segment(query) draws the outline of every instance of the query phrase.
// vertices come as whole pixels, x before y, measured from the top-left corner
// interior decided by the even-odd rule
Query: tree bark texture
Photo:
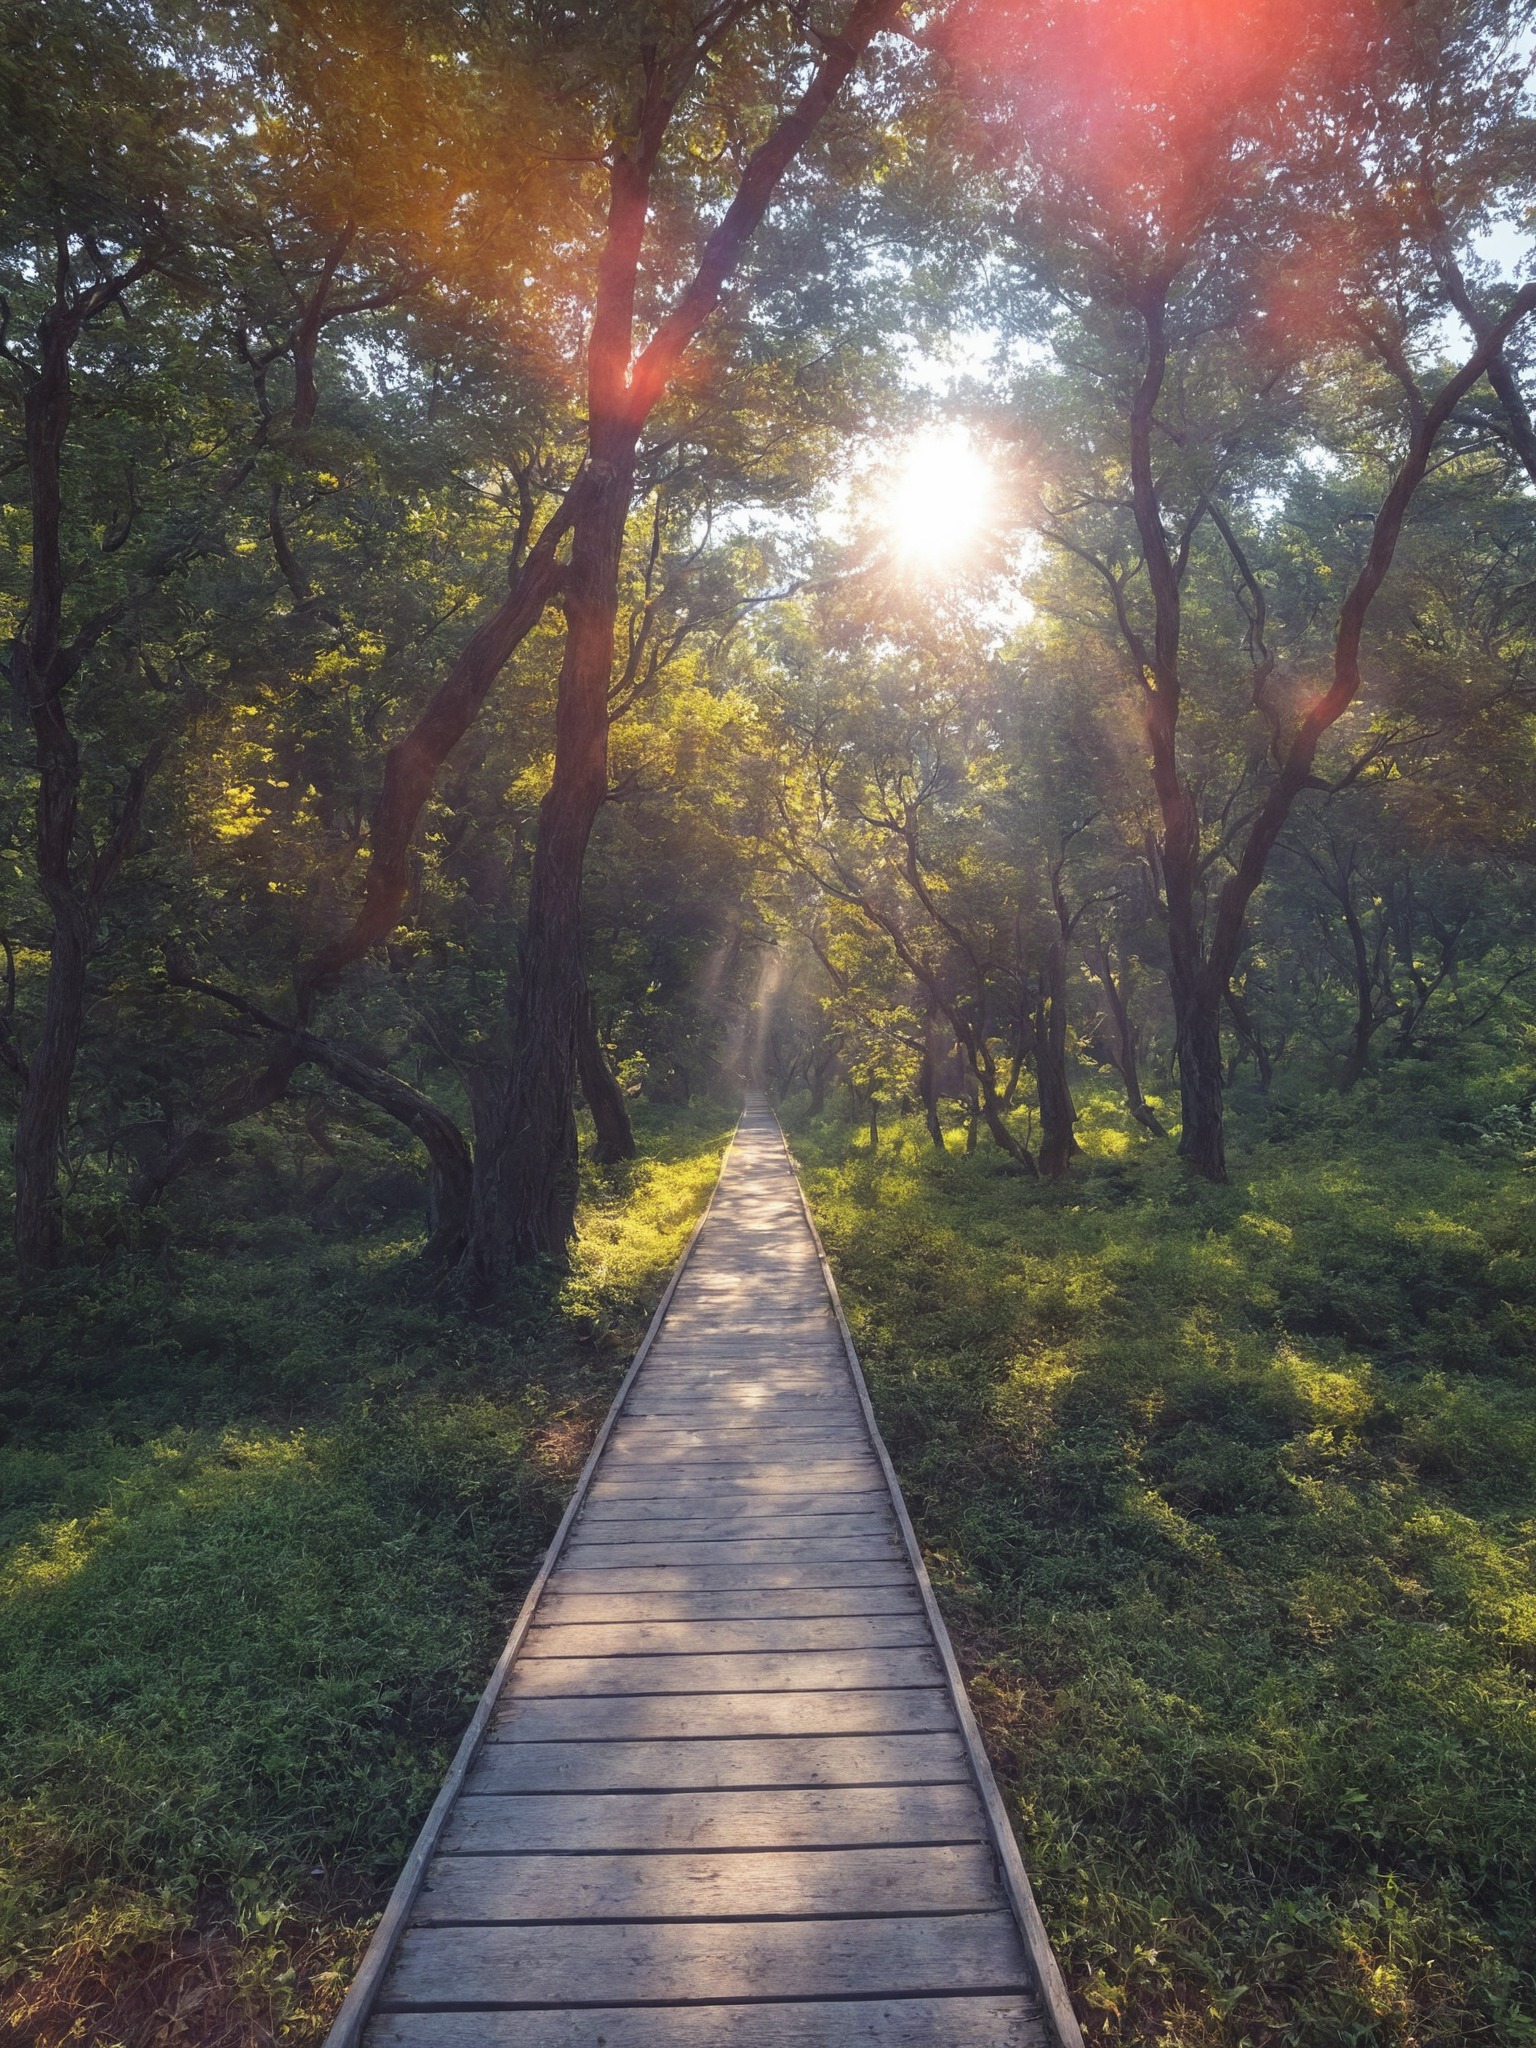
[[[509,1060],[477,1134],[474,1199],[466,1258],[471,1292],[480,1300],[494,1297],[513,1269],[542,1257],[562,1258],[574,1221],[577,1187],[573,1094],[577,1076],[578,1032],[588,998],[582,953],[581,892],[586,849],[608,786],[608,690],[613,663],[620,555],[633,484],[634,438],[621,432],[594,447],[593,466],[598,473],[589,508],[576,524],[566,586],[567,636],[557,698],[555,772],[540,812],[525,928],[509,1008]]]
[[[1048,946],[1041,978],[1041,998],[1035,1034],[1036,1077],[1041,1119],[1039,1170],[1049,1178],[1059,1178],[1067,1172],[1072,1157],[1079,1149],[1073,1133],[1076,1117],[1067,1066],[1067,984],[1065,939],[1057,939]]]

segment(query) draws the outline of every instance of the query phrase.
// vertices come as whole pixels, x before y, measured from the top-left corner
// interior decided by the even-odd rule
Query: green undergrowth
[[[1348,1099],[1247,1104],[1237,1121],[1229,1187],[1196,1183],[1104,1093],[1084,1105],[1084,1154],[1062,1187],[1031,1183],[994,1150],[937,1155],[915,1121],[887,1129],[874,1156],[864,1134],[830,1120],[790,1127],[868,1371],[874,1401],[940,1588],[1060,1955],[1094,2040],[1172,2048],[1536,2043],[1536,1177],[1529,1157],[1479,1139],[1479,1122],[1502,1098],[1529,1099],[1531,1075],[1457,1088],[1418,1068]]]
[[[640,1328],[713,1182],[728,1122],[719,1112],[641,1112],[641,1161],[588,1178],[572,1270],[537,1274],[504,1315],[473,1320],[430,1294],[417,1273],[412,1226],[384,1217],[356,1236],[230,1200],[212,1205],[197,1250],[136,1250],[70,1269],[44,1293],[0,1299],[9,1335],[0,1403],[0,1930],[0,2035],[31,2042],[312,2040],[322,2030],[378,1906],[423,1816]]]

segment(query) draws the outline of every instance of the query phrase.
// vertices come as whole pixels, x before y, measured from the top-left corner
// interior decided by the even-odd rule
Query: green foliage
[[[1017,1177],[998,1152],[939,1156],[912,1123],[877,1153],[827,1120],[792,1131],[907,1497],[929,1554],[1065,1968],[1104,2041],[1172,2045],[1532,2042],[1536,2034],[1536,1370],[1536,1189],[1516,1161],[1478,1142],[1476,1120],[1525,1077],[1462,1081],[1421,1069],[1356,1097],[1248,1108],[1226,1188],[1197,1184],[1100,1093],[1083,1105],[1084,1161],[1059,1191]]]
[[[725,1119],[716,1113],[640,1113],[646,1160],[589,1179],[571,1271],[530,1277],[524,1302],[491,1326],[419,1298],[411,1241],[394,1232],[338,1238],[276,1214],[225,1223],[197,1250],[135,1254],[4,1308],[16,1339],[1,1398],[8,1427],[0,1459],[0,1957],[23,1970],[12,2018],[27,2024],[29,1988],[84,1944],[102,1962],[148,1934],[163,1944],[188,1927],[231,1930],[276,1981],[305,1948],[308,1967],[276,1995],[275,2018],[306,2039],[339,1993],[337,1969],[402,1860],[562,1507],[590,1432],[716,1172]]]

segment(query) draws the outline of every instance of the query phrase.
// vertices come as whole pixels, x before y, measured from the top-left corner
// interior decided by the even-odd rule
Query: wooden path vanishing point
[[[1014,2048],[1078,2048],[1081,2040],[995,1788],[795,1172],[766,1102],[750,1098],[709,1210],[679,1264],[330,2037],[327,2048]]]

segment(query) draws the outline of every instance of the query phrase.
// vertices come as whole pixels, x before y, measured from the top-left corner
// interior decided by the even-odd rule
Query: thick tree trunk
[[[1222,988],[1202,962],[1181,968],[1177,962],[1171,977],[1182,1122],[1177,1152],[1194,1170],[1213,1182],[1224,1183],[1227,1177],[1224,1135],[1224,1094],[1220,1023]]]
[[[1047,950],[1041,988],[1042,999],[1034,1035],[1037,1085],[1041,1116],[1040,1171],[1052,1179],[1065,1175],[1072,1157],[1079,1149],[1074,1135],[1075,1113],[1067,1067],[1066,950],[1064,941],[1054,941]]]
[[[606,1165],[636,1157],[636,1144],[623,1094],[608,1065],[596,1031],[589,997],[581,1006],[578,1017],[577,1063],[581,1089],[596,1130],[596,1159]]]
[[[872,1154],[878,1151],[879,1141],[879,1099],[872,1092],[868,1099],[868,1129],[870,1150]]]
[[[608,788],[609,689],[613,662],[620,557],[633,480],[633,433],[594,435],[592,503],[576,524],[567,583],[567,633],[557,701],[555,771],[541,809],[516,986],[510,996],[510,1056],[506,1075],[487,1105],[476,1145],[474,1198],[466,1259],[470,1289],[475,1299],[492,1299],[515,1268],[543,1257],[562,1258],[574,1225],[577,1185],[573,1100],[580,1024],[588,996],[582,958],[581,895],[586,846]]]

